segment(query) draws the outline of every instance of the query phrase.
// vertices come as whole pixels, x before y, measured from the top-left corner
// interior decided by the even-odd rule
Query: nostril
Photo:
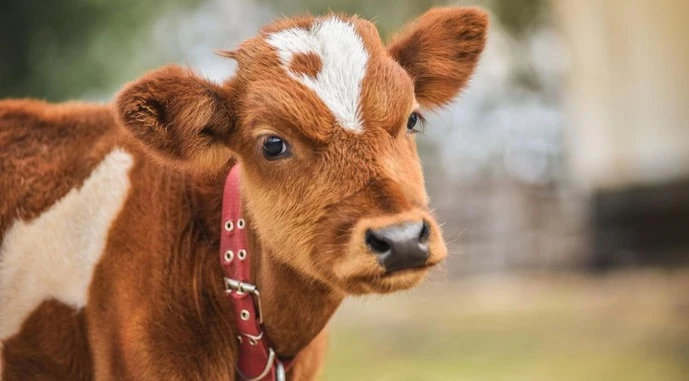
[[[425,243],[428,239],[430,234],[430,230],[427,222],[424,219],[422,226],[419,236],[419,242],[421,243]]]
[[[375,233],[369,228],[366,233],[365,240],[367,245],[374,251],[378,253],[384,253],[388,252],[391,248],[389,244],[375,235]]]

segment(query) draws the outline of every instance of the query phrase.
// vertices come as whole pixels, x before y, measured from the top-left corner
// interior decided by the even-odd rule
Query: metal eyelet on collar
[[[244,228],[246,224],[244,219],[243,218],[239,218],[237,221],[237,227],[240,229],[244,229]]]
[[[240,315],[241,319],[245,321],[249,320],[250,316],[250,313],[246,310],[242,310],[240,313]]]
[[[232,250],[227,250],[224,254],[225,263],[226,262],[228,263],[232,261],[234,257],[234,254]]]
[[[243,261],[246,258],[247,254],[246,250],[244,249],[240,249],[238,252],[238,258]]]
[[[257,341],[255,339],[251,338],[249,338],[249,343],[251,346],[255,346],[257,343]]]
[[[232,221],[231,220],[227,220],[229,221],[226,221],[224,227],[227,232],[232,231],[234,229],[234,225]]]

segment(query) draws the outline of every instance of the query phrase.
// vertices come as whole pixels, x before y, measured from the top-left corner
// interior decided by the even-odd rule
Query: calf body
[[[112,105],[50,104],[30,100],[0,101],[0,287],[0,373],[5,380],[45,379],[98,380],[119,379],[234,380],[238,347],[233,312],[224,294],[223,275],[218,259],[220,217],[225,176],[237,162],[244,166],[241,181],[254,280],[261,291],[265,329],[278,356],[295,359],[288,379],[315,379],[323,361],[327,322],[345,296],[374,292],[382,293],[413,287],[446,254],[438,226],[428,210],[413,134],[419,111],[447,103],[465,84],[484,45],[486,16],[473,8],[431,10],[400,34],[386,50],[373,26],[365,20],[341,16],[308,17],[278,21],[227,55],[239,61],[238,73],[221,85],[213,84],[182,68],[162,68],[127,86]],[[411,240],[403,245],[390,241],[402,227]]]

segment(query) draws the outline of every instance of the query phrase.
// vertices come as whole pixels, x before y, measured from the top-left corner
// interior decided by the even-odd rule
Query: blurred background
[[[333,10],[355,13],[374,20],[386,39],[408,20],[436,5],[478,5],[491,12],[492,23],[486,52],[470,86],[452,106],[427,116],[425,135],[418,139],[430,194],[452,252],[444,268],[419,288],[406,293],[347,301],[332,322],[331,353],[322,380],[605,380],[689,381],[689,242],[689,45],[688,0],[584,0],[382,1],[360,0],[190,0],[145,1],[123,0],[1,0],[0,5],[0,97],[34,97],[57,101],[73,99],[107,102],[121,85],[166,62],[187,65],[217,82],[232,74],[235,63],[212,54],[214,49],[231,49],[276,16]]]

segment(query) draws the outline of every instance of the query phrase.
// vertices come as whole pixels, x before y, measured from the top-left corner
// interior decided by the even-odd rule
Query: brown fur
[[[322,63],[320,57],[314,53],[308,53],[296,54],[293,59],[290,65],[289,70],[295,74],[300,75],[300,74],[305,75],[309,77],[315,78],[320,71],[322,67]]]
[[[58,106],[35,100],[0,100],[0,206],[0,245],[6,231],[15,219],[31,220],[39,215],[76,186],[80,186],[94,168],[113,147],[112,139],[117,132],[112,128],[113,121],[110,111],[105,107],[75,103],[66,103]]]
[[[315,20],[310,16],[279,21],[263,29],[261,35],[242,44],[236,51],[221,53],[239,60],[238,74],[218,86],[176,66],[159,69],[126,86],[112,107],[69,104],[56,106],[34,101],[0,101],[0,195],[0,235],[17,219],[31,220],[84,180],[110,149],[121,146],[135,157],[128,200],[113,223],[103,256],[95,269],[86,308],[78,312],[53,300],[43,303],[24,323],[20,332],[3,343],[4,380],[44,379],[97,380],[139,379],[192,380],[233,380],[237,353],[233,314],[223,294],[221,269],[218,263],[220,212],[224,175],[237,162],[243,163],[242,192],[254,266],[254,278],[262,293],[266,331],[281,357],[297,356],[288,377],[292,380],[313,380],[322,366],[327,336],[325,325],[346,295],[402,290],[418,284],[430,268],[447,255],[440,230],[429,210],[414,136],[406,132],[406,120],[418,103],[427,108],[446,104],[467,81],[485,41],[486,15],[474,9],[431,10],[400,35],[389,50],[383,46],[373,23],[350,17],[371,56],[360,97],[365,130],[355,135],[338,127],[332,114],[315,93],[286,74],[275,53],[263,39],[266,33],[293,26],[308,27]],[[428,266],[387,275],[363,242],[366,229],[425,219],[430,226]],[[260,153],[260,141],[268,135],[278,135],[289,143],[293,155],[285,160],[266,161]],[[305,55],[291,69],[311,76],[320,66]]]
[[[170,66],[150,74],[145,81],[139,81],[131,84],[120,94],[117,105],[122,124],[127,127],[133,134],[139,140],[164,162],[169,161],[197,170],[215,169],[228,160],[229,152],[220,137],[227,136],[233,125],[234,116],[227,104],[228,96],[225,89],[208,81],[200,79],[192,72],[175,66]]]

